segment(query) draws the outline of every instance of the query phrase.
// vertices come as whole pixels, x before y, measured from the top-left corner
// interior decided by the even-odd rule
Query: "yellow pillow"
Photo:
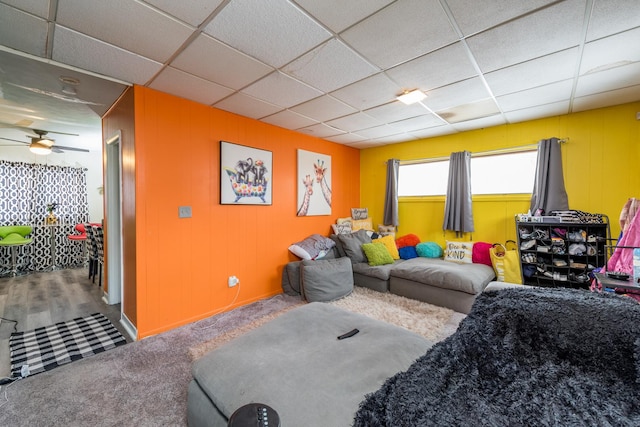
[[[378,244],[383,244],[387,249],[390,254],[394,260],[400,259],[399,252],[396,245],[394,237],[390,235],[388,235],[374,240],[371,242]]]
[[[373,231],[372,218],[367,218],[369,219],[356,220],[352,220],[351,223],[352,233],[361,229]]]

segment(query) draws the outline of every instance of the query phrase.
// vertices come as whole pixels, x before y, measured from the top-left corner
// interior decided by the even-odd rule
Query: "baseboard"
[[[135,341],[137,340],[137,329],[132,323],[126,316],[124,313],[121,313],[121,317],[120,322],[123,327],[132,340]]]

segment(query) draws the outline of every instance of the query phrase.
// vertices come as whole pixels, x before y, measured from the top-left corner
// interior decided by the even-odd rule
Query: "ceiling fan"
[[[23,144],[29,145],[29,150],[35,154],[44,155],[49,155],[52,151],[56,153],[62,153],[65,151],[90,152],[88,149],[55,145],[55,140],[45,136],[49,133],[51,133],[74,136],[80,136],[77,134],[42,130],[26,128],[34,133],[38,136],[30,135],[25,135],[32,140],[30,142],[26,142],[8,138],[0,137],[0,139],[16,142]],[[19,126],[13,126],[22,129],[26,129]]]

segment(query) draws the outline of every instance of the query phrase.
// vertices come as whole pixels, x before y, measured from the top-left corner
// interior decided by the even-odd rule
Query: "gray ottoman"
[[[350,426],[359,404],[367,393],[375,392],[389,376],[406,369],[432,346],[431,342],[410,331],[323,303],[311,303],[290,311],[270,322],[212,351],[193,364],[193,378],[188,391],[188,421],[190,426],[226,426],[228,419],[237,408],[255,402],[265,404],[277,411],[283,426]],[[338,336],[356,328],[360,332],[349,338],[338,340]]]

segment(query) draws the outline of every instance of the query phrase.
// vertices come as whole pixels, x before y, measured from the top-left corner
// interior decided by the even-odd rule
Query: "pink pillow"
[[[492,264],[490,256],[490,249],[493,245],[491,243],[481,242],[475,242],[473,246],[472,253],[472,263],[479,263],[487,265],[492,267]]]

